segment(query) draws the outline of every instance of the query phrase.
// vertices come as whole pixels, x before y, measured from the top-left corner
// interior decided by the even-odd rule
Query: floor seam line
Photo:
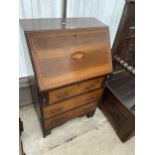
[[[52,147],[47,150],[52,150],[58,147],[63,145],[64,144],[74,140],[79,137],[93,130],[99,130],[99,128],[103,126],[102,124],[97,127],[95,127],[90,130],[84,132],[79,135],[75,136],[71,138],[70,138],[64,142],[58,145]]]

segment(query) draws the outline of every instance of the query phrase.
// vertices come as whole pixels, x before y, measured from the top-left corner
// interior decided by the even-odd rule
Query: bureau
[[[39,117],[41,124],[44,137],[50,133],[51,129],[67,121],[76,117],[87,115],[87,117],[92,117],[102,94],[106,75],[112,72],[112,64],[109,37],[109,32],[108,27],[99,21],[93,18],[68,18],[66,19],[28,19],[20,20],[20,23],[24,31],[34,71],[34,76],[29,77],[29,82],[30,82],[34,106]]]

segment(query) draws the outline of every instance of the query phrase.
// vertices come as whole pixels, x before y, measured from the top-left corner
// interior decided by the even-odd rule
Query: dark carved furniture
[[[69,18],[67,19],[30,19],[21,20],[20,22],[24,30],[27,41],[35,75],[30,78],[32,94],[35,107],[36,110],[39,115],[44,136],[50,133],[51,129],[71,119],[85,114],[89,117],[93,116],[95,110],[102,93],[106,75],[112,72],[112,63],[109,40],[109,34],[108,27],[100,22],[93,18]]]
[[[135,81],[134,76],[127,72],[122,71],[124,72],[117,73],[116,75],[112,75],[107,81],[104,92],[103,105],[102,109],[106,115],[108,119],[114,128],[116,132],[120,139],[124,142],[129,139],[133,134],[134,136],[135,122],[135,108],[134,110],[135,102],[135,88],[134,90],[135,85]]]
[[[134,10],[135,4],[134,0],[127,0],[125,4],[122,16],[112,49],[113,60],[114,70],[113,74],[108,78],[107,79],[106,83],[105,88],[101,102],[100,107],[106,115],[111,124],[112,125],[121,141],[125,142],[127,140],[133,135],[134,135],[135,125],[135,70],[135,35],[135,25],[134,27],[135,20],[134,22],[135,18]]]
[[[122,15],[121,19],[116,35],[113,45],[112,50],[113,59],[116,55],[118,56],[123,60],[129,64],[129,65],[134,67],[135,65],[135,1],[133,0],[126,0],[126,1]],[[121,67],[120,67],[114,59],[114,65],[116,71],[116,69],[120,70]]]
[[[23,145],[21,139],[21,135],[24,129],[23,128],[23,123],[19,117],[19,155],[26,155],[23,150]]]

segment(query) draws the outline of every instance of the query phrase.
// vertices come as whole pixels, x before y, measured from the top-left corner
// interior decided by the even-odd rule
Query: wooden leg
[[[88,119],[89,118],[94,116],[95,110],[92,111],[88,113],[87,114]]]
[[[51,130],[45,130],[43,131],[43,135],[44,139],[47,135],[51,134]]]

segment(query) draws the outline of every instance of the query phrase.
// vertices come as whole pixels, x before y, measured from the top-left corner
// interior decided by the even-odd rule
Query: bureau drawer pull
[[[62,93],[64,94],[56,95],[59,100],[61,100],[67,97],[69,97],[69,93],[67,92]]]
[[[62,112],[64,110],[61,108],[57,109],[54,110],[54,112],[52,109],[51,114],[55,114],[54,115]]]
[[[61,123],[61,119],[53,119],[55,120],[51,120],[50,123],[51,125],[55,125]]]
[[[94,83],[90,85],[85,87],[86,92],[87,91],[92,90],[96,88],[96,84]]]
[[[90,97],[92,98],[88,98],[87,101],[88,102],[93,102],[97,100],[97,97]]]

